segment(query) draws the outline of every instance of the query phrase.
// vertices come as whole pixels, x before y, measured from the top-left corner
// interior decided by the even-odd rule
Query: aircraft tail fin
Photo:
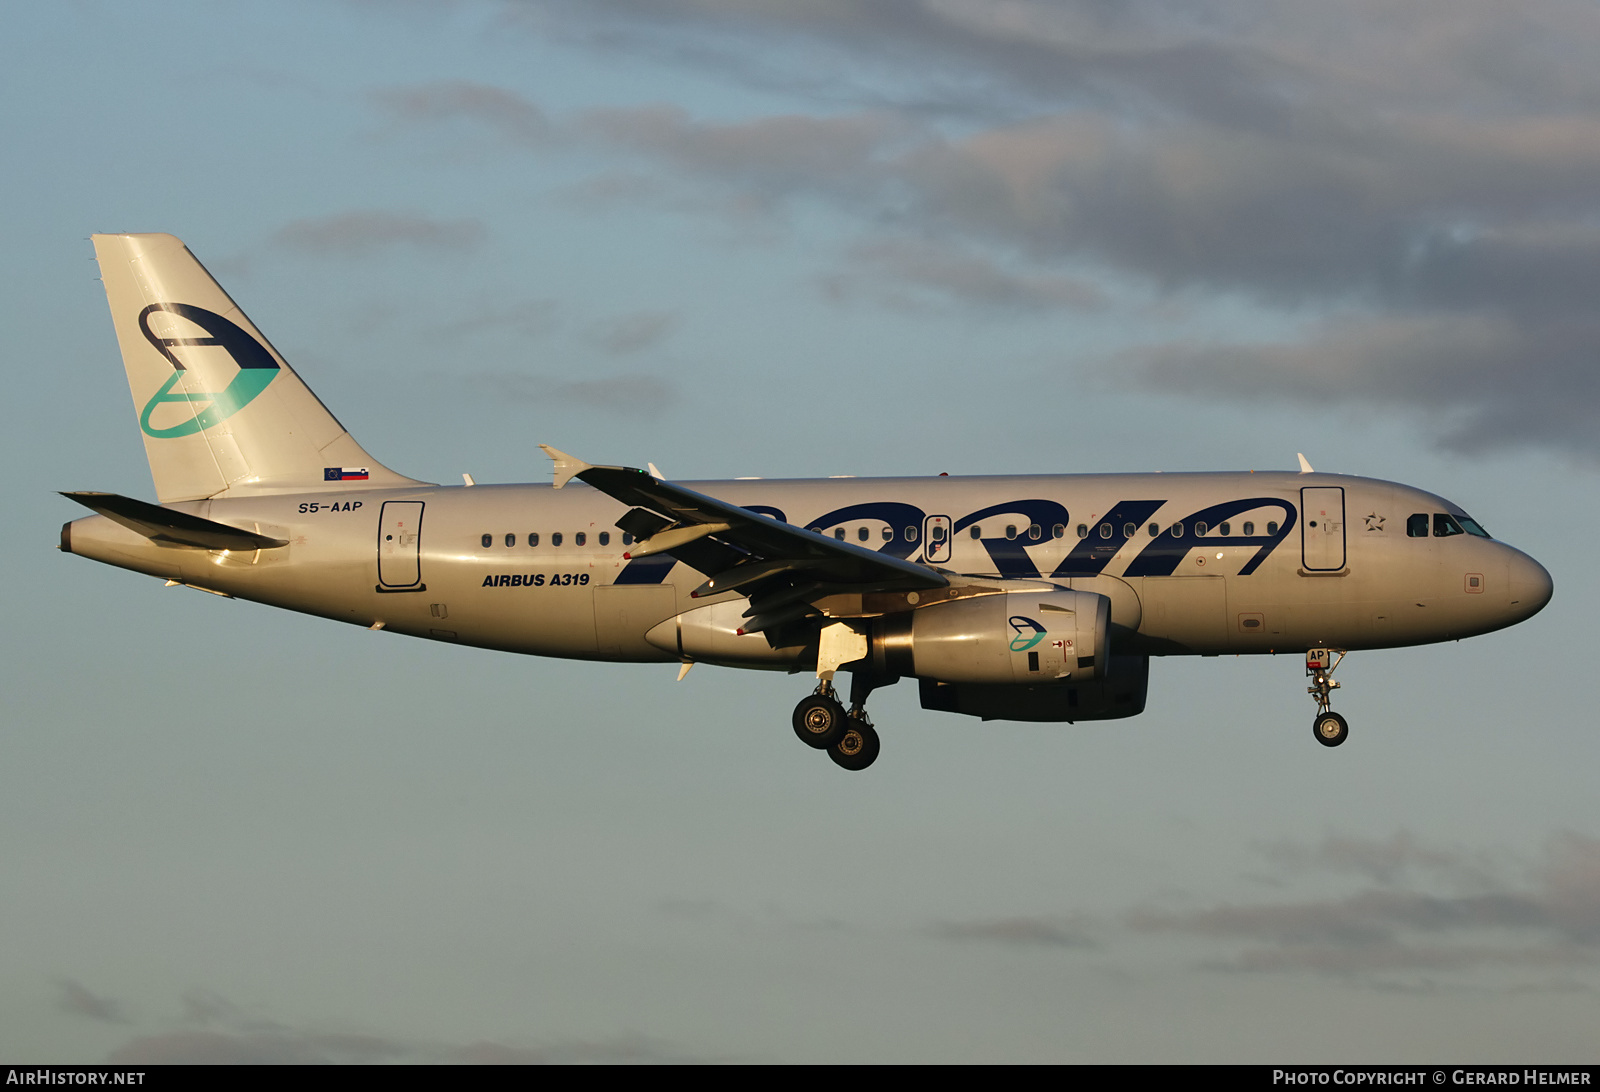
[[[158,499],[163,503],[212,497],[419,484],[373,461],[297,375],[178,238],[165,234],[115,234],[92,236]]]

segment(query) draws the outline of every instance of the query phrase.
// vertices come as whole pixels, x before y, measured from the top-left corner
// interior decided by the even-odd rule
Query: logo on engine
[[[1024,652],[1030,650],[1045,638],[1047,631],[1040,623],[1023,616],[1011,616],[1008,621],[1016,634],[1009,645],[1012,652]]]
[[[152,438],[174,438],[201,432],[232,416],[260,394],[279,373],[279,365],[256,339],[230,320],[203,308],[181,303],[155,303],[142,310],[137,321],[145,339],[173,365],[175,371],[143,408],[140,418],[141,429]],[[149,325],[153,312],[168,312],[202,329],[209,337],[159,336]],[[215,390],[227,368],[214,354],[195,354],[194,373],[172,350],[179,346],[220,347],[238,370],[221,390]],[[191,415],[165,427],[153,426],[151,419],[159,406],[178,402],[188,406]],[[185,389],[185,376],[197,376],[199,385],[212,389],[208,394]]]

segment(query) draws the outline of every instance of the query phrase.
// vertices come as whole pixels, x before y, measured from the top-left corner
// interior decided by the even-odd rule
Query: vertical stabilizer
[[[374,461],[347,432],[180,241],[168,234],[120,234],[92,236],[156,491],[160,502],[311,490],[401,486],[415,483]]]

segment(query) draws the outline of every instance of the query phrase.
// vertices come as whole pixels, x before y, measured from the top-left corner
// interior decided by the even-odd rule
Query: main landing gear
[[[1313,681],[1307,691],[1318,703],[1318,711],[1313,724],[1314,735],[1318,742],[1327,747],[1335,747],[1344,743],[1348,736],[1347,720],[1331,710],[1331,692],[1341,686],[1332,676],[1346,654],[1345,650],[1313,649],[1307,652],[1306,673]]]
[[[887,680],[867,672],[854,672],[852,676],[850,709],[847,713],[829,679],[821,681],[815,691],[796,706],[792,719],[796,735],[810,747],[826,750],[834,763],[847,770],[863,770],[875,762],[880,750],[879,737],[865,711],[865,701],[873,688],[898,680],[892,677]]]

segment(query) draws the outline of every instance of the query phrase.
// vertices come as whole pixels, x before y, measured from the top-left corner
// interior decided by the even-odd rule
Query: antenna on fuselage
[[[1299,473],[1304,474],[1315,473],[1313,468],[1303,453],[1297,453],[1297,457],[1299,465]]]

